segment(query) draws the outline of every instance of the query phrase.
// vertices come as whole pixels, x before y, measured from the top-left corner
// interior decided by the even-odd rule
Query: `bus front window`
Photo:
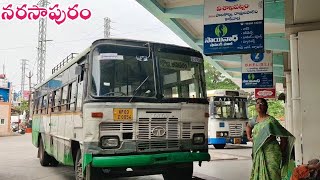
[[[220,97],[216,97],[213,102],[210,103],[210,106],[213,106],[213,112],[214,118],[219,119],[247,119],[247,113],[246,109],[247,107],[245,98],[238,98]]]
[[[232,112],[231,103],[232,105],[231,101],[215,101],[214,104],[214,117],[217,119],[221,119],[232,118]]]
[[[161,51],[156,54],[159,60],[160,70],[160,83],[162,87],[162,93],[164,98],[204,98],[204,85],[203,74],[201,73],[203,61],[202,57],[197,57],[187,52],[186,53],[177,51],[172,49],[164,51],[158,50]]]
[[[242,101],[236,101],[235,104],[235,115],[237,119],[247,119],[247,107],[246,102]]]
[[[100,45],[94,49],[93,53],[92,70],[91,93],[93,96],[104,97],[130,96],[147,97],[154,97],[155,95],[154,73],[153,68],[153,60],[149,57],[149,51],[147,47],[133,47],[127,46],[105,45]]]

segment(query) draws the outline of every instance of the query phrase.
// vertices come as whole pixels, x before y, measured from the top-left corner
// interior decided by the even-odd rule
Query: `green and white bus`
[[[42,166],[56,166],[60,163],[66,165],[74,166],[76,179],[83,179],[90,180],[102,175],[108,177],[119,173],[126,176],[139,175],[162,174],[165,179],[174,179],[178,177],[184,179],[191,179],[193,172],[193,162],[198,160],[200,166],[202,161],[209,161],[207,124],[208,120],[208,103],[206,95],[203,61],[202,54],[189,48],[157,43],[119,39],[102,39],[96,41],[86,50],[74,58],[70,58],[62,62],[52,70],[53,76],[36,86],[33,98],[33,121],[32,142],[38,149],[38,156]]]

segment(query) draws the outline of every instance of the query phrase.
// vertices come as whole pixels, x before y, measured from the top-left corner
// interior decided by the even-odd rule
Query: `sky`
[[[50,77],[51,73],[51,69],[64,59],[71,53],[79,53],[88,47],[94,40],[104,37],[104,18],[108,16],[111,20],[111,38],[124,38],[160,42],[185,46],[189,46],[184,42],[150,13],[134,0],[97,0],[93,1],[85,0],[63,0],[55,1],[51,0],[49,7],[59,3],[59,8],[66,11],[68,7],[79,4],[78,9],[89,9],[92,13],[90,18],[86,20],[78,18],[74,20],[67,19],[65,22],[59,25],[48,18],[47,25],[47,41],[46,68],[46,78]],[[5,65],[5,72],[9,81],[13,82],[13,87],[15,91],[20,91],[21,77],[22,73],[21,66],[21,60],[24,59],[28,60],[26,72],[32,71],[32,84],[36,84],[37,62],[37,53],[39,24],[39,20],[27,20],[29,19],[20,20],[15,18],[11,20],[4,20],[0,17],[0,74],[3,74],[3,65]],[[27,3],[27,7],[38,4],[38,1],[32,0],[3,0],[0,4],[0,15],[4,12],[2,9],[12,3],[13,9]],[[26,77],[25,85],[25,89],[29,89]]]

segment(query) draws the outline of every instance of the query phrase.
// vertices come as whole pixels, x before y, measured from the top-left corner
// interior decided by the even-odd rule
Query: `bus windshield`
[[[247,113],[246,108],[247,110],[246,98],[228,97],[214,97],[210,102],[210,110],[211,110],[210,114],[216,119],[247,119]]]
[[[186,53],[185,53],[172,50],[168,51],[161,51],[156,54],[159,60],[160,70],[160,83],[162,86],[162,93],[164,98],[204,98],[203,75],[201,70],[203,61],[203,58],[195,57]]]
[[[92,74],[92,79],[91,92],[93,96],[107,97],[112,96],[127,96],[150,97],[155,97],[155,86],[154,79],[153,60],[149,56],[149,51],[148,47],[134,47],[130,46],[108,45],[98,45],[93,51]]]

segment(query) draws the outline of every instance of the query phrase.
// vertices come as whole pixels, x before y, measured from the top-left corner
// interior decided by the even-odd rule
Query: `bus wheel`
[[[178,180],[176,179],[190,180],[192,179],[193,171],[193,163],[188,163],[184,164],[180,164],[173,166],[169,167],[169,169],[167,169],[165,173],[162,174],[164,179],[165,180]]]
[[[58,161],[53,157],[51,155],[50,165],[54,167],[58,166],[59,165],[59,161]]]
[[[44,148],[44,147],[43,143],[42,138],[40,138],[38,151],[40,162],[41,165],[44,166],[48,166],[50,163],[51,158],[47,153]]]
[[[212,146],[216,147],[214,148],[217,149],[224,149],[225,145],[226,144],[216,144]]]

